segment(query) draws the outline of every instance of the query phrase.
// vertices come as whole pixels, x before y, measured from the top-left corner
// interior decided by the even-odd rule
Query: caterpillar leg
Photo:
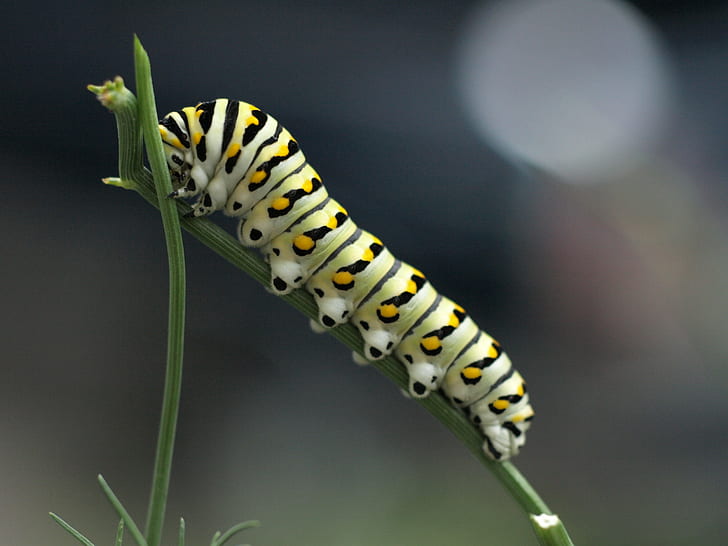
[[[176,198],[183,198],[196,195],[199,191],[193,178],[189,178],[185,184],[180,179],[176,180],[175,181],[174,176],[172,182],[174,186],[179,186],[180,184],[184,184],[173,191],[167,197],[178,199]]]
[[[320,323],[313,319],[309,319],[309,326],[310,328],[313,332],[318,334],[325,333],[328,329],[322,326],[321,325]]]
[[[369,360],[368,360],[356,352],[352,352],[352,359],[354,363],[360,366],[366,366],[370,364]]]
[[[182,197],[184,198],[197,196],[206,189],[208,185],[209,177],[203,168],[199,165],[195,165],[187,172],[183,172],[182,176],[186,177],[184,181],[184,186],[173,192],[175,197]]]
[[[194,217],[206,216],[224,208],[227,200],[227,190],[224,179],[215,177],[211,179],[204,190],[200,194],[200,198],[192,205],[192,209]]]

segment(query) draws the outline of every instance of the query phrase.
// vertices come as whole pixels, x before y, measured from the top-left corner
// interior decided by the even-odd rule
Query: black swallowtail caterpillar
[[[524,382],[497,341],[480,330],[463,308],[438,293],[419,270],[395,258],[377,237],[357,227],[341,205],[329,197],[316,171],[309,165],[296,140],[275,119],[250,104],[220,98],[172,112],[160,121],[159,127],[175,189],[171,198],[200,196],[193,205],[192,215],[200,217],[221,209],[228,215],[241,217],[237,233],[242,245],[259,248],[271,268],[270,291],[281,296],[300,286],[313,295],[318,307],[319,321],[311,326],[319,332],[351,320],[363,337],[366,358],[374,361],[392,353],[405,365],[409,375],[409,394],[417,398],[426,397],[431,391],[440,389],[453,404],[466,410],[485,435],[484,452],[493,459],[504,460],[516,454],[524,442],[533,414]],[[367,362],[355,354],[358,363]]]

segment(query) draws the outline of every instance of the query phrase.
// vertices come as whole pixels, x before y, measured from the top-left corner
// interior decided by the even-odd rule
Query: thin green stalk
[[[138,546],[148,546],[144,537],[135,522],[101,474],[97,478],[102,489],[107,498],[129,531],[129,533],[137,543]]]
[[[157,201],[161,213],[166,241],[169,269],[169,299],[167,363],[163,403],[145,535],[149,546],[158,546],[161,541],[171,470],[181,389],[185,312],[185,270],[184,255],[178,215],[174,204],[166,197],[172,190],[171,182],[158,132],[157,115],[151,75],[150,61],[139,40],[135,35],[134,50],[137,89],[139,102],[138,107],[139,118],[155,183]]]
[[[81,544],[84,546],[95,546],[92,542],[77,530],[56,514],[51,511],[49,514],[51,518],[67,532],[72,536]]]
[[[117,123],[117,134],[120,145],[119,164],[119,172],[120,178],[103,180],[108,183],[129,189],[133,189],[133,181],[142,168],[142,138],[141,125],[137,122],[136,97],[125,86],[122,78],[118,76],[112,81],[108,81],[102,86],[88,85],[88,90],[95,94],[100,102],[107,108],[114,113]],[[123,150],[120,143],[124,143]]]
[[[246,529],[259,526],[261,523],[255,520],[247,521],[235,525],[223,533],[218,531],[213,538],[210,546],[222,546],[236,534]]]
[[[495,462],[486,457],[482,450],[482,435],[461,411],[451,405],[437,392],[428,397],[417,401],[446,426],[503,485],[528,515],[552,514],[549,508],[514,465],[510,462]],[[269,268],[258,254],[241,246],[238,241],[220,227],[206,218],[184,218],[180,219],[182,227],[200,241],[226,260],[247,273],[262,285],[267,287],[270,277]],[[140,165],[134,172],[132,184],[118,184],[136,191],[153,206],[159,208],[161,203],[176,208],[178,214],[189,213],[190,207],[184,202],[159,199],[151,174]],[[400,387],[406,389],[408,385],[407,374],[401,364],[391,356],[371,364]],[[310,318],[317,318],[317,309],[312,297],[303,290],[297,290],[282,298]],[[331,334],[352,349],[361,353],[363,341],[352,324],[345,324],[330,330]],[[560,542],[548,541],[537,534],[540,543],[544,545],[570,546],[571,541],[560,523],[565,539]],[[121,153],[133,153],[134,141],[120,141]]]
[[[123,542],[124,530],[124,520],[122,519],[121,518],[117,527],[117,532],[115,540],[115,546],[122,546]]]

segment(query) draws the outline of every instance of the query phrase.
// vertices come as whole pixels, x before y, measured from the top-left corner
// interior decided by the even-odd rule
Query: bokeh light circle
[[[609,178],[630,167],[650,152],[660,135],[670,95],[665,58],[652,30],[632,7],[615,1],[551,0],[509,0],[508,2],[483,4],[472,13],[464,27],[458,52],[458,84],[465,110],[479,133],[498,151],[514,160],[531,164],[574,182],[587,182]]]

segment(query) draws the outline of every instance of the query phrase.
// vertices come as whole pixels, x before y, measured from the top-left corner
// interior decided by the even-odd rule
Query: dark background
[[[2,306],[0,412],[0,544],[74,544],[45,514],[56,511],[100,544],[111,544],[117,520],[94,481],[101,472],[141,524],[144,519],[161,396],[166,332],[166,263],[159,215],[133,193],[104,186],[99,178],[116,175],[115,121],[84,88],[120,73],[133,89],[132,36],[136,31],[151,56],[159,113],[224,95],[253,103],[276,116],[294,134],[334,195],[361,225],[378,234],[398,256],[423,268],[438,289],[462,304],[501,342],[528,381],[537,416],[517,465],[567,525],[577,544],[691,545],[720,543],[726,536],[727,469],[728,243],[726,188],[728,9],[720,2],[636,2],[622,7],[656,36],[673,93],[656,148],[630,173],[600,184],[565,183],[544,164],[527,167],[483,140],[458,87],[461,43],[477,7],[474,3],[432,0],[394,7],[386,2],[148,2],[12,3],[3,10],[3,205],[0,220]],[[309,333],[302,317],[197,242],[187,237],[189,296],[185,378],[168,521],[172,529],[178,514],[187,518],[188,544],[206,544],[213,532],[243,519],[262,519],[264,526],[241,539],[257,545],[351,545],[534,544],[528,522],[500,485],[440,425],[372,369],[359,369],[334,339]]]

